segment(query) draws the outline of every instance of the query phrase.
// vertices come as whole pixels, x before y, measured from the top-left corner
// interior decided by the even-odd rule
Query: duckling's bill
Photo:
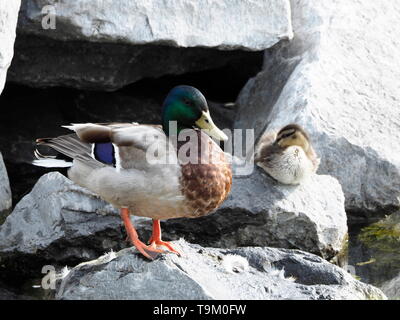
[[[199,128],[203,130],[211,137],[217,140],[222,141],[227,141],[228,139],[227,135],[215,125],[212,119],[208,110],[202,112],[202,115],[195,123]]]

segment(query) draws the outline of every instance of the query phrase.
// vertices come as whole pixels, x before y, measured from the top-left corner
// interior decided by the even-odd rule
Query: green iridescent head
[[[170,121],[176,121],[177,129],[177,133],[184,129],[194,128],[196,127],[204,130],[207,134],[216,139],[226,141],[227,137],[213,122],[210,115],[207,102],[202,93],[197,89],[190,86],[182,85],[174,88],[170,91],[165,100],[163,105],[162,122],[164,132],[168,135],[170,134]]]

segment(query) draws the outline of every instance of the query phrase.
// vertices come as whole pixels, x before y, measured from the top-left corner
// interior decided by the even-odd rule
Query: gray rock
[[[41,177],[30,193],[21,200],[0,228],[0,258],[3,265],[14,266],[22,274],[35,273],[39,274],[44,261],[49,261],[63,263],[67,261],[78,261],[94,259],[105,251],[112,249],[121,249],[124,242],[121,226],[121,220],[114,208],[104,202],[86,190],[76,185],[58,172],[52,172]],[[20,261],[32,261],[28,266]],[[17,270],[11,270],[16,274]],[[38,261],[38,266],[34,265]],[[38,271],[35,267],[40,267]]]
[[[56,2],[48,0],[24,0],[22,7],[18,27],[15,59],[10,70],[9,80],[36,87],[63,86],[88,89],[114,90],[144,78],[154,78],[170,74],[174,75],[218,68],[244,57],[258,57],[260,51],[273,45],[283,39],[292,38],[289,1],[267,0],[246,1],[238,0],[210,0],[206,2],[194,2],[190,0],[167,1],[155,0],[121,0],[117,5],[110,0],[100,1],[96,0],[67,2]],[[50,4],[54,5],[56,16],[56,29],[43,29],[42,21],[48,22],[46,14],[42,14],[42,9]]]
[[[162,231],[169,237],[175,239],[179,236],[185,237],[188,241],[217,247],[254,246],[269,246],[286,248],[299,249],[317,254],[328,259],[337,255],[345,245],[347,233],[347,220],[344,208],[344,197],[340,185],[336,179],[329,176],[315,175],[304,183],[298,186],[289,186],[280,184],[274,181],[265,174],[258,167],[250,176],[234,177],[231,193],[216,213],[198,219],[173,219],[166,221]]]
[[[0,225],[2,222],[2,215],[5,215],[11,208],[12,204],[12,200],[10,186],[6,168],[4,163],[3,160],[1,152],[0,155]]]
[[[120,0],[117,5],[111,0],[84,0],[55,2],[51,0],[24,0],[19,21],[19,33],[42,35],[64,41],[69,40],[79,40],[133,44],[133,45],[154,44],[165,44],[177,47],[206,47],[222,49],[233,49],[262,50],[270,47],[282,39],[287,39],[292,37],[289,0],[255,0],[251,1],[235,0],[210,0],[203,2],[196,2],[189,0],[166,1],[158,0]],[[55,29],[44,29],[41,24],[50,22],[51,17],[46,14],[54,14],[56,22]],[[46,10],[46,5],[51,5],[55,10]]]
[[[393,299],[400,300],[400,273],[398,276],[391,280],[386,282],[380,287],[382,291],[386,294],[389,299]]]
[[[6,78],[7,70],[10,65],[13,55],[14,39],[15,41],[16,32],[15,32],[17,23],[18,15],[19,10],[21,2],[20,0],[6,1],[8,0],[0,0],[0,40],[1,44],[0,51],[0,95],[3,90]]]
[[[387,299],[379,289],[355,280],[350,274],[314,255],[296,250],[284,250],[268,248],[251,248],[225,249],[203,248],[181,240],[174,243],[184,254],[181,258],[173,254],[167,254],[151,262],[144,259],[130,248],[104,256],[97,260],[75,266],[57,285],[57,299],[130,299],[134,300],[145,299],[157,300],[210,299],[242,300],[251,299]]]
[[[355,213],[372,214],[390,212],[400,207],[400,146],[397,142],[400,138],[400,100],[398,82],[400,75],[396,53],[400,46],[398,21],[400,16],[397,0],[388,1],[383,5],[377,2],[345,1],[291,0],[294,35],[292,42],[280,43],[266,53],[264,70],[248,82],[238,98],[239,109],[235,125],[239,128],[254,128],[257,138],[265,131],[274,131],[291,122],[295,122],[303,126],[309,131],[317,151],[322,158],[319,173],[335,176],[341,184],[346,198],[346,210]]]

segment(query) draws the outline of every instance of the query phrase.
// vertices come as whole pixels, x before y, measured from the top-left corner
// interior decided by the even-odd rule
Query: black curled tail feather
[[[53,138],[41,138],[36,140],[37,146],[46,146],[51,148],[55,150],[66,157],[69,160],[61,159],[57,159],[57,157],[48,155],[44,155],[36,149],[34,153],[36,160],[33,161],[33,164],[37,166],[48,167],[70,167],[74,163],[71,161],[75,159],[84,161],[89,164],[93,166],[99,166],[93,161],[95,161],[91,156],[91,144],[82,142],[76,134],[69,134]]]

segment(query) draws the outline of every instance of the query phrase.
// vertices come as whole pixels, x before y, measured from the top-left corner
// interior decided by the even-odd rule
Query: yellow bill
[[[227,135],[215,125],[210,115],[209,111],[205,112],[204,110],[203,113],[200,119],[195,122],[195,123],[199,128],[203,130],[211,137],[217,139],[215,140],[223,141],[227,141],[228,139]]]

